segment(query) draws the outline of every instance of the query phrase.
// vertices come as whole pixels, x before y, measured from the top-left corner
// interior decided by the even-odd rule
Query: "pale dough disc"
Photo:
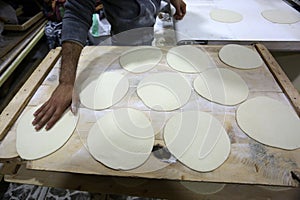
[[[169,111],[177,109],[185,105],[188,101],[191,95],[191,87],[188,81],[181,75],[177,73],[163,72],[165,73],[161,73],[153,74],[145,78],[138,84],[137,91],[138,95],[144,103],[146,105],[150,108],[154,110],[161,111]]]
[[[126,70],[135,73],[142,73],[150,70],[156,66],[160,61],[162,57],[162,52],[159,48],[150,46],[144,46],[140,47],[135,47],[123,53],[120,57],[119,61],[121,66]]]
[[[195,193],[205,195],[209,195],[217,193],[221,191],[225,186],[225,184],[217,183],[199,182],[182,182],[184,181],[180,182],[184,187]]]
[[[32,123],[34,118],[33,113],[38,109],[35,107],[30,109],[22,115],[19,122],[17,126],[16,147],[17,151],[21,158],[28,160],[32,160],[41,158],[50,154],[51,154],[63,146],[68,140],[72,134],[76,126],[79,117],[74,116],[71,111],[67,111],[57,123],[50,130],[46,131],[45,129],[41,129],[40,131],[36,131]]]
[[[179,46],[171,48],[168,52],[166,58],[168,63],[170,67],[178,71],[186,73],[196,73],[201,72],[207,69],[207,68],[214,67],[214,66],[207,53],[200,49],[193,46],[187,45],[181,45],[183,46]]]
[[[270,10],[266,10],[261,12],[262,16],[269,21],[274,22],[272,23],[287,24],[291,24],[296,23],[300,21],[300,15],[298,12],[294,12],[286,10],[277,9],[274,9]]]
[[[89,132],[87,140],[88,148],[91,154],[94,158],[108,167],[120,170],[126,170],[133,169],[143,164],[147,160],[151,153],[154,143],[154,132],[150,122],[146,115],[140,111],[129,108],[123,108],[106,114],[95,123]],[[124,123],[120,120],[124,116],[130,116],[130,120],[125,118],[124,120],[131,123],[128,124]],[[118,118],[117,115],[121,115],[122,117]]]
[[[230,70],[222,68],[218,68],[214,69],[211,69],[201,73],[194,81],[194,88],[198,94],[209,100],[220,104],[227,105],[234,105],[238,104],[247,99],[249,91],[248,87],[244,80],[236,73]]]
[[[177,159],[190,168],[197,171],[204,172],[212,171],[222,165],[228,157],[230,152],[231,147],[229,137],[219,121],[211,115],[207,113],[194,111],[190,111],[188,112],[183,112],[175,114],[166,124],[164,130],[164,140],[168,149]]]
[[[250,137],[259,142],[267,145],[284,149],[291,150],[296,149],[300,147],[300,136],[299,132],[300,128],[300,122],[299,118],[294,111],[287,106],[276,100],[266,97],[257,97],[247,101],[240,105],[237,111],[236,116],[239,127]]]
[[[85,107],[97,110],[105,109],[119,102],[126,94],[129,88],[129,81],[125,76],[120,73],[116,72],[105,72],[97,77],[89,78],[82,84],[81,89],[79,96],[81,102]]]
[[[242,15],[234,11],[229,10],[225,9],[214,9],[210,11],[210,15],[211,19],[212,19],[219,22],[228,23],[234,23],[242,21],[243,17]]]
[[[246,47],[239,45],[233,44],[229,44],[224,46],[223,46],[219,52],[219,58],[226,64],[232,67],[243,69],[250,69],[257,68],[263,65],[263,62],[258,53]]]

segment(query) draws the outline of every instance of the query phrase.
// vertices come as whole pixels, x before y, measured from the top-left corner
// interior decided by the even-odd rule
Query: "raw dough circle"
[[[229,44],[224,46],[223,46],[219,52],[219,58],[226,64],[232,67],[243,69],[250,69],[257,68],[263,65],[263,62],[258,53],[246,47],[239,45],[233,44]]]
[[[83,82],[79,96],[82,104],[86,107],[92,109],[98,110],[105,109],[119,102],[126,94],[129,88],[129,81],[125,76],[120,73],[116,72],[103,72],[100,76],[96,77],[92,77]]]
[[[121,66],[126,70],[135,73],[142,73],[150,70],[156,66],[160,61],[162,57],[162,52],[159,47],[147,46],[144,46],[140,47],[135,47],[123,53],[120,57],[119,61]]]
[[[229,138],[225,130],[222,126],[220,122],[211,115],[207,113],[194,111],[187,112],[176,113],[166,124],[164,130],[164,140],[168,149],[177,159],[190,168],[197,171],[204,172],[212,171],[222,165],[229,156],[231,146]]]
[[[143,164],[147,160],[151,153],[154,143],[154,132],[150,121],[145,114],[140,111],[130,108],[122,108],[106,114],[95,123],[90,130],[87,140],[88,148],[91,154],[94,158],[108,167],[115,169],[124,170],[133,169]],[[119,115],[126,116],[130,116],[130,119],[123,119],[130,124],[122,123],[122,117],[115,117]]]
[[[224,105],[234,105],[238,104],[247,99],[249,91],[247,85],[243,79],[236,73],[230,70],[222,68],[217,68],[215,69],[211,69],[201,73],[194,81],[194,87],[197,93],[207,99],[214,102]]]
[[[200,49],[196,47],[188,45],[181,45],[183,46],[179,46],[171,48],[168,52],[166,58],[168,63],[170,67],[178,71],[186,73],[196,73],[201,72],[207,69],[207,68],[214,67],[214,66],[207,53]]]
[[[180,182],[184,187],[197,194],[208,195],[214,194],[220,192],[225,186],[226,185],[221,183],[217,183],[199,182],[191,182],[193,181],[185,182],[187,181],[183,182],[184,181]]]
[[[236,116],[239,127],[250,137],[259,142],[267,145],[284,149],[291,150],[296,149],[300,147],[300,136],[299,132],[300,128],[300,122],[299,118],[294,111],[287,106],[276,100],[266,97],[257,97],[247,101],[240,105],[237,111]]]
[[[296,23],[300,21],[300,15],[298,12],[294,12],[285,10],[277,9],[274,9],[270,10],[266,10],[261,12],[262,16],[269,21],[274,22],[272,23],[287,24],[291,24]]]
[[[185,105],[188,101],[191,95],[191,88],[189,82],[181,75],[178,73],[163,72],[165,73],[159,73],[153,74],[145,78],[138,84],[137,89],[137,94],[145,104],[150,108],[154,110],[161,111],[169,111],[177,109]]]
[[[228,23],[233,23],[240,22],[243,18],[244,17],[240,14],[234,11],[229,10],[225,9],[214,9],[210,11],[210,15],[211,19],[212,19],[219,22]]]
[[[76,126],[79,117],[73,115],[71,111],[67,111],[55,125],[51,129],[47,131],[44,129],[38,130],[37,132],[32,124],[34,118],[33,113],[36,111],[37,107],[31,108],[22,115],[19,122],[17,126],[16,147],[17,151],[21,158],[28,160],[32,160],[41,158],[50,154],[51,154],[63,146],[68,140],[72,134]]]

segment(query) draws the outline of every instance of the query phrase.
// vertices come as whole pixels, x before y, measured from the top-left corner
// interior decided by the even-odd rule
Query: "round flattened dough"
[[[81,90],[79,95],[81,103],[86,107],[92,109],[98,110],[105,109],[119,102],[126,94],[129,88],[129,81],[125,76],[120,73],[116,72],[103,72],[99,77],[87,79],[82,85]]]
[[[238,104],[247,99],[249,92],[248,86],[242,78],[236,73],[227,69],[220,68],[216,69],[211,69],[201,73],[194,81],[194,88],[198,94],[211,101],[224,105],[234,105]]]
[[[21,158],[28,160],[38,159],[51,154],[63,146],[68,140],[72,134],[76,126],[79,117],[74,116],[71,111],[67,111],[57,123],[51,129],[47,131],[44,129],[38,130],[37,132],[32,124],[34,118],[33,113],[36,111],[37,107],[35,107],[30,109],[22,115],[19,122],[17,126],[16,147],[17,151]]]
[[[87,141],[89,151],[94,158],[108,167],[121,170],[128,170],[133,169],[143,164],[147,160],[151,153],[154,143],[154,132],[149,119],[147,118],[145,114],[137,110],[129,108],[123,108],[106,114],[95,123],[90,130]],[[119,123],[121,119],[115,116],[120,114],[123,116],[131,116],[131,120],[130,125],[123,123]],[[142,128],[144,132],[139,132]],[[130,119],[123,119],[127,121]],[[137,135],[138,131],[140,135]]]
[[[259,142],[267,145],[284,149],[291,150],[296,149],[300,147],[300,136],[299,132],[300,128],[300,121],[296,113],[287,106],[276,100],[266,97],[257,97],[247,101],[240,105],[237,111],[236,116],[239,127],[250,137]]]
[[[164,130],[164,140],[168,149],[177,159],[190,168],[197,171],[204,172],[212,171],[217,168],[225,162],[229,155],[231,147],[229,138],[225,130],[222,126],[220,122],[211,115],[207,113],[194,111],[184,112],[175,114],[166,124]]]
[[[207,53],[200,49],[193,46],[187,45],[181,45],[183,46],[179,46],[171,48],[168,52],[166,58],[168,63],[170,67],[178,71],[186,73],[196,73],[201,72],[207,69],[207,68],[214,67],[214,66]]]
[[[214,9],[210,11],[210,15],[211,19],[212,19],[219,22],[228,23],[234,23],[242,21],[243,17],[242,15],[234,11],[229,10],[225,9]]]
[[[296,23],[300,21],[300,15],[298,12],[294,12],[285,10],[277,9],[274,9],[270,10],[266,10],[261,12],[262,16],[269,21],[274,22],[272,23],[287,24],[291,24]]]
[[[119,61],[121,66],[126,70],[135,73],[142,73],[150,70],[156,66],[160,61],[162,57],[162,52],[159,48],[150,46],[144,46],[140,47],[135,47],[123,53],[120,57]]]
[[[231,44],[223,46],[219,52],[219,58],[226,64],[232,67],[242,69],[250,69],[257,68],[263,65],[263,62],[257,52],[246,47],[239,45],[234,44]]]
[[[225,184],[217,183],[199,182],[182,182],[184,181],[180,182],[184,187],[197,194],[208,195],[214,194],[220,192],[225,186]]]
[[[175,110],[185,105],[188,101],[191,95],[191,87],[188,81],[181,75],[177,73],[172,73],[167,72],[154,74],[143,79],[138,85],[137,89],[137,93],[146,106],[154,110],[161,111],[170,111]]]

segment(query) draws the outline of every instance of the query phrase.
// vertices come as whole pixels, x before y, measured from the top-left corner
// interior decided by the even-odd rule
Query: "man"
[[[48,130],[55,124],[65,111],[71,104],[77,66],[80,54],[87,38],[88,31],[92,23],[92,15],[94,11],[95,4],[95,0],[68,0],[65,5],[65,14],[63,19],[62,36],[62,51],[61,70],[59,80],[59,84],[48,101],[43,104],[34,114],[35,118],[32,123],[37,131],[46,125],[46,130]],[[159,10],[160,0],[102,0],[107,18],[111,25],[112,36],[131,29],[146,27],[153,27],[155,21],[156,15]],[[183,0],[171,0],[171,4],[175,7],[176,11],[174,15],[175,20],[179,20],[183,18],[186,12],[186,5]],[[76,108],[72,107],[72,113],[76,112]]]

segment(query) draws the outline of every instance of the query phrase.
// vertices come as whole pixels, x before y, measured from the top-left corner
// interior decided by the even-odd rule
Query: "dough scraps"
[[[197,171],[204,172],[212,171],[222,165],[228,157],[230,152],[231,146],[229,137],[219,121],[211,115],[207,113],[198,111],[189,111],[175,114],[166,124],[164,130],[164,140],[168,149],[177,159],[190,168]]]
[[[77,124],[78,116],[74,116],[70,110],[65,112],[59,121],[49,130],[42,129],[37,132],[32,124],[34,118],[33,114],[37,109],[38,107],[31,108],[22,115],[17,125],[16,147],[17,151],[21,158],[28,160],[33,160],[41,158],[51,154],[63,146],[68,140],[71,136]]]
[[[136,168],[144,163],[150,155],[154,144],[154,132],[150,121],[144,113],[135,109],[129,108],[124,108],[115,110],[106,114],[98,120],[92,127],[89,132],[87,140],[88,148],[91,154],[96,160],[113,169],[124,170],[128,170]]]
[[[242,21],[243,17],[242,15],[234,11],[225,9],[214,9],[210,11],[210,15],[211,19],[212,19],[219,22],[228,23],[234,23]]]
[[[162,52],[159,47],[146,46],[143,46],[139,47],[135,47],[123,53],[120,57],[119,61],[121,66],[126,70],[135,73],[142,73],[150,70],[156,66],[160,61],[162,57]]]
[[[81,90],[79,95],[81,103],[86,107],[92,109],[98,110],[105,109],[119,102],[126,94],[129,88],[129,81],[125,76],[118,72],[112,72],[108,71],[103,73],[97,77],[91,77],[84,81],[81,87]]]
[[[266,145],[283,149],[292,150],[296,149],[300,147],[300,136],[299,132],[300,128],[300,122],[299,118],[293,110],[279,101],[266,97],[261,96],[249,100],[240,105],[237,111],[236,116],[237,122],[240,128],[250,137],[257,141]]]
[[[271,10],[266,10],[261,12],[262,16],[269,21],[274,23],[285,24],[291,24],[296,23],[300,21],[300,16],[299,12],[295,11],[291,11],[279,9],[273,9]]]
[[[243,46],[234,44],[230,44],[223,46],[219,52],[219,58],[226,64],[230,66],[235,68],[246,69],[250,69],[257,68],[263,65],[263,62],[258,53],[253,50]]]
[[[178,71],[186,73],[196,73],[201,72],[211,67],[215,67],[208,54],[202,50],[196,47],[189,45],[181,45],[183,46],[179,46],[171,48],[168,52],[166,58],[168,63],[170,67]]]
[[[247,99],[249,92],[248,86],[242,78],[236,73],[230,70],[222,68],[217,68],[215,69],[211,69],[201,73],[194,81],[194,88],[198,94],[211,101],[224,105],[234,105],[238,104]]]
[[[183,76],[178,73],[166,72],[159,73],[153,74],[145,78],[138,84],[137,89],[137,93],[146,106],[154,110],[161,111],[169,111],[177,109],[185,105],[188,101],[191,95],[191,87],[188,81]]]

